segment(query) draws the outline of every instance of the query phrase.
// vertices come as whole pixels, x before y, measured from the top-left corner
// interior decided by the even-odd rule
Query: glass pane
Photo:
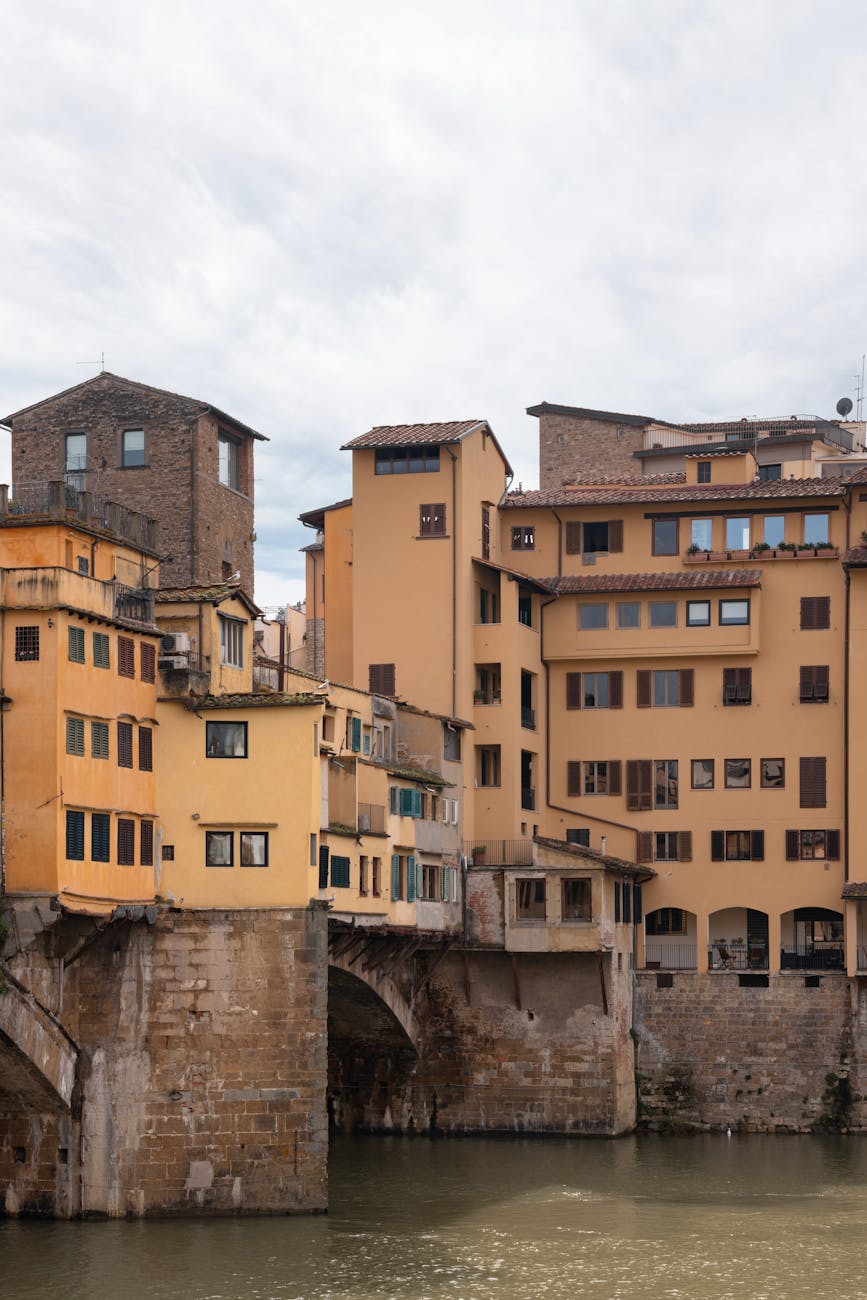
[[[651,601],[650,606],[650,627],[675,627],[677,623],[677,603],[673,601]]]
[[[804,517],[804,542],[813,544],[828,542],[829,518],[828,514],[811,514]]]
[[[750,549],[750,523],[749,518],[743,517],[726,518],[726,549]]]
[[[232,849],[232,832],[208,832],[206,840],[206,866],[226,866],[231,865]]]
[[[691,529],[691,544],[696,546],[703,550],[712,550],[712,520],[708,519],[693,519]]]
[[[241,833],[241,866],[265,866],[267,862],[267,835],[263,833]]]
[[[583,630],[604,629],[608,627],[608,604],[579,605],[579,627]]]
[[[714,759],[692,760],[692,784],[694,789],[712,789],[714,782]]]
[[[86,451],[87,445],[87,436],[83,434],[70,434],[66,436],[66,467],[67,471],[85,470],[87,459]]]
[[[784,759],[780,758],[761,759],[761,784],[763,788],[780,788],[784,786]]]
[[[687,604],[687,626],[707,626],[710,622],[710,601],[689,601]]]
[[[749,602],[745,600],[720,600],[720,625],[734,625],[747,624],[749,620]]]
[[[678,521],[674,519],[653,520],[653,553],[657,555],[673,555],[677,553],[677,543]]]
[[[751,763],[749,759],[726,759],[726,779],[725,783],[727,788],[749,788],[750,782]]]
[[[617,628],[634,628],[640,626],[640,604],[636,602],[617,603]]]
[[[785,539],[785,518],[781,515],[774,515],[770,516],[765,516],[763,522],[763,539],[770,547],[777,547],[781,545]]]
[[[124,467],[144,465],[145,461],[145,441],[144,430],[128,430],[123,433],[123,463]]]

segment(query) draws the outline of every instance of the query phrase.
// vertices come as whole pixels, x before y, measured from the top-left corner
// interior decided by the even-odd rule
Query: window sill
[[[449,540],[452,535],[445,533],[431,533],[429,534],[419,534],[415,536],[415,540]]]

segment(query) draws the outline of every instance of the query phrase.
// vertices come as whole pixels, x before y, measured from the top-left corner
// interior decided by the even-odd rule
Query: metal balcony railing
[[[763,943],[739,944],[730,944],[719,941],[711,944],[708,949],[708,969],[716,971],[723,970],[732,970],[741,971],[756,970],[763,971],[768,969],[768,945]]]
[[[490,839],[465,842],[464,851],[470,866],[528,866],[533,864],[533,844],[531,840],[501,840]]]
[[[781,948],[781,970],[791,970],[828,971],[845,969],[844,951],[842,943],[828,943],[808,949],[796,946],[785,946]]]
[[[697,958],[696,947],[695,943],[685,944],[670,942],[659,942],[648,940],[645,944],[645,969],[683,970],[697,970]]]
[[[526,729],[535,730],[536,726],[536,717],[534,709],[521,706],[521,726]]]

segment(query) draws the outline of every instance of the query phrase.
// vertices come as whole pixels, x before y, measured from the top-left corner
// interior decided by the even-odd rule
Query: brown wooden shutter
[[[725,859],[725,833],[721,830],[711,830],[711,859],[714,861],[721,861]]]
[[[640,862],[649,862],[653,860],[653,832],[640,832],[638,838],[638,857]]]
[[[582,526],[580,522],[572,521],[566,521],[566,554],[580,554],[582,547]]]
[[[684,669],[680,671],[680,707],[692,707],[694,704],[694,669]]]
[[[818,597],[801,597],[801,630],[827,629],[830,625],[830,596],[820,596]]]
[[[581,788],[581,765],[580,761],[567,761],[567,791],[569,796],[580,796],[582,791]]]
[[[609,708],[623,708],[623,673],[619,670],[609,672],[608,676],[609,680]]]
[[[750,856],[752,861],[764,861],[764,830],[755,830],[750,832]]]
[[[678,833],[678,861],[683,862],[692,862],[692,831],[682,831]]]
[[[800,668],[800,702],[827,702],[829,698],[829,665],[802,666]]]
[[[619,553],[623,551],[623,521],[619,519],[608,522],[608,549],[610,553]]]
[[[566,708],[570,710],[581,709],[581,672],[566,672]]]
[[[369,664],[369,689],[371,693],[376,694],[393,696],[395,692],[395,664]]]
[[[622,792],[622,769],[620,760],[608,760],[608,793],[612,796],[619,796]]]
[[[743,668],[723,668],[723,704],[728,705],[747,704],[751,703],[751,667]]]
[[[626,765],[627,769],[627,807],[631,810],[646,810],[652,808],[652,762],[648,760],[628,760]]]
[[[826,757],[800,757],[800,807],[805,808],[824,808],[827,802],[826,793]]]
[[[644,708],[651,706],[651,670],[637,670],[636,676],[637,688],[637,707]]]
[[[787,829],[785,833],[786,859],[790,861],[799,859],[800,855],[800,848],[799,831],[795,829]]]
[[[836,861],[840,859],[840,844],[841,838],[839,829],[831,829],[826,832],[826,841],[827,859]]]

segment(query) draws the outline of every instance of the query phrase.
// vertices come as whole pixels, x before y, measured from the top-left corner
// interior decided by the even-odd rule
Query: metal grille
[[[15,628],[15,661],[39,661],[39,626],[20,626]]]

